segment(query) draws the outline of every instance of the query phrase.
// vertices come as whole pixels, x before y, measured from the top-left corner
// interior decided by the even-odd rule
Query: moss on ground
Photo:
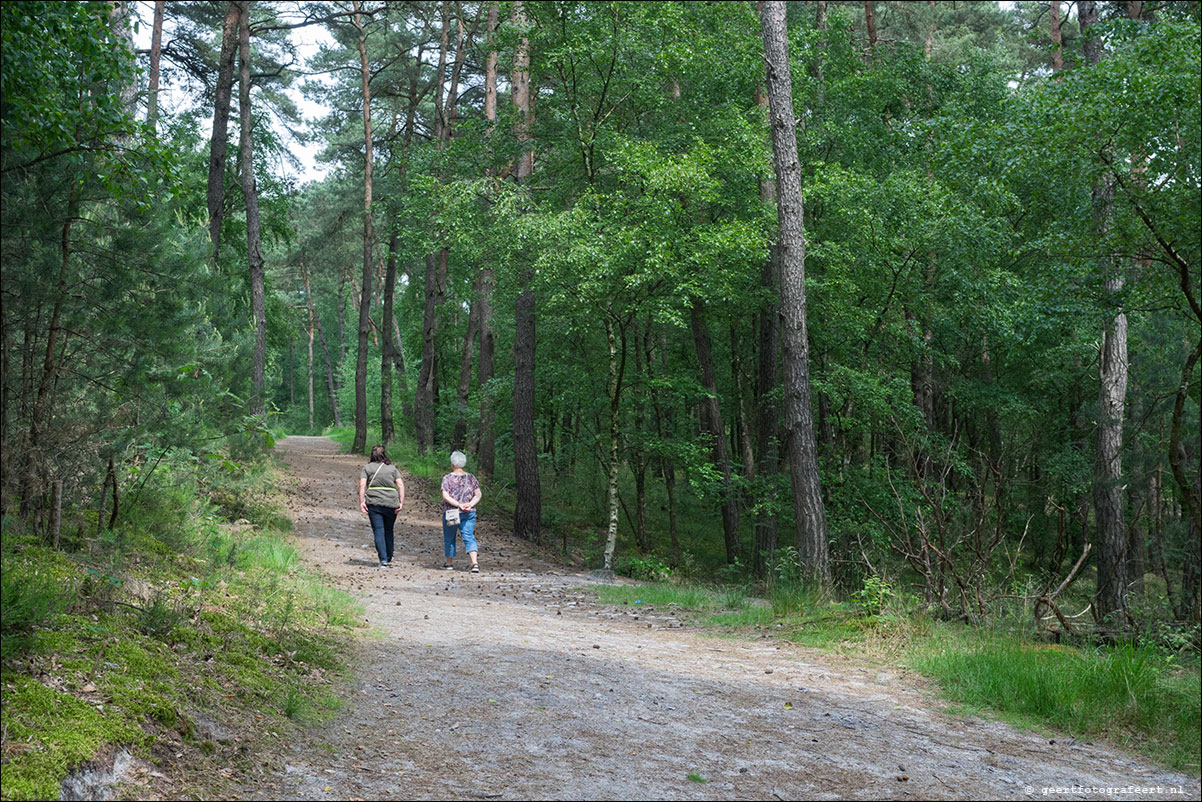
[[[171,796],[186,785],[190,796],[220,799],[230,766],[249,765],[256,740],[286,738],[289,727],[326,718],[341,703],[333,690],[353,633],[362,619],[357,602],[303,569],[279,524],[279,509],[251,482],[249,502],[227,487],[221,501],[265,524],[230,526],[196,497],[172,488],[161,499],[148,487],[146,510],[129,509],[125,527],[71,554],[55,551],[3,525],[4,609],[4,659],[0,695],[0,725],[5,733],[0,799],[56,799],[69,772],[118,747],[160,768],[162,791]],[[211,731],[214,724],[231,737],[215,738]]]

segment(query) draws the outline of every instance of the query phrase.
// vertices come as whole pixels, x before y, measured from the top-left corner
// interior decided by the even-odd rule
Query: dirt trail
[[[1104,747],[1016,730],[1000,723],[950,717],[897,671],[862,668],[785,642],[705,638],[678,625],[673,616],[598,607],[583,590],[591,580],[533,558],[521,543],[484,520],[479,527],[482,573],[443,572],[438,511],[414,485],[397,526],[396,558],[391,569],[378,569],[368,523],[357,507],[355,489],[362,459],[338,454],[327,438],[290,437],[278,445],[296,480],[291,511],[303,558],[326,571],[334,584],[359,596],[379,637],[365,639],[357,658],[353,696],[334,720],[292,747],[279,771],[243,792],[260,799],[605,799],[1080,798],[1198,799],[1200,782]]]

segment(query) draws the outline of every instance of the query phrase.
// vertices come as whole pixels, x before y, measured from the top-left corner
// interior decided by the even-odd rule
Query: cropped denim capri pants
[[[476,519],[476,511],[470,512],[460,512],[460,523],[456,525],[447,523],[444,512],[442,521],[444,540],[444,556],[448,559],[456,557],[457,534],[462,535],[463,545],[463,552],[468,553],[478,551],[477,544],[474,534]]]

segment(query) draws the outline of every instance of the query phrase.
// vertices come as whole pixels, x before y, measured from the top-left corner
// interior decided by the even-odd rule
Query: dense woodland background
[[[115,528],[146,486],[185,475],[218,495],[229,472],[270,445],[272,432],[315,433],[352,425],[355,450],[382,441],[415,458],[465,448],[495,510],[513,508],[515,532],[588,562],[637,574],[748,578],[798,573],[845,595],[885,587],[942,616],[984,622],[1015,611],[1054,629],[1196,634],[1199,618],[1200,74],[1198,2],[788,2],[789,67],[804,210],[804,347],[782,353],[782,325],[803,286],[777,257],[778,221],[761,16],[752,2],[161,2],[3,3],[0,180],[2,202],[3,524],[70,551]],[[285,130],[321,145],[329,176],[303,185],[279,176],[290,146]],[[799,502],[796,467],[816,459],[820,503]],[[781,412],[797,381],[809,389],[812,427]],[[302,62],[296,37],[319,26],[335,43]],[[329,113],[304,120],[285,89],[298,85]],[[156,100],[165,86],[189,100],[167,114]],[[134,26],[153,30],[149,50],[134,50]]]

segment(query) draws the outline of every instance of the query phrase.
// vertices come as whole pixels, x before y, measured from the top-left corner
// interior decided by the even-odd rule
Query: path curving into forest
[[[784,641],[716,639],[680,627],[673,617],[595,606],[584,589],[591,580],[532,557],[523,544],[484,518],[479,527],[482,574],[441,572],[441,536],[436,505],[411,482],[405,509],[398,521],[395,567],[378,569],[368,523],[357,507],[357,477],[364,460],[344,454],[326,437],[288,437],[277,446],[293,477],[290,510],[303,559],[326,572],[332,584],[361,597],[377,637],[364,638],[356,657],[352,696],[338,716],[286,750],[279,770],[242,790],[248,799],[844,799],[1200,798],[1200,782],[1106,747],[1019,731],[1001,723],[951,717],[901,669],[867,668]],[[1106,789],[1158,787],[1161,793],[1111,793]]]

